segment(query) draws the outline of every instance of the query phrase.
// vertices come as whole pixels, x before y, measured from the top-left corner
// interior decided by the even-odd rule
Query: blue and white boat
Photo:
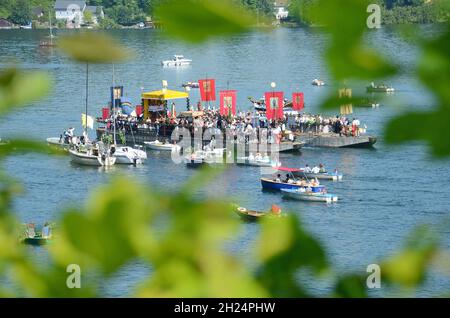
[[[293,171],[297,171],[299,169],[293,169],[282,167],[274,168],[274,170],[280,173],[280,178],[276,175],[272,178],[261,178],[261,184],[263,189],[268,190],[279,191],[283,189],[291,189],[310,188],[312,192],[316,193],[325,192],[325,187],[317,183],[313,182],[307,182],[299,180],[292,174]],[[282,172],[285,176],[281,176]],[[285,182],[287,178],[289,181]]]
[[[281,189],[281,190],[286,198],[297,200],[305,201],[324,202],[328,203],[337,202],[338,200],[338,196],[324,192],[313,192],[308,189]]]

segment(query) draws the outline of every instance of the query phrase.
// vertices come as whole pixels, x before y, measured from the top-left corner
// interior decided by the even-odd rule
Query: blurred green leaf
[[[384,58],[380,53],[365,44],[364,35],[369,30],[366,21],[368,16],[366,11],[367,7],[373,1],[365,0],[342,0],[338,1],[330,0],[318,0],[305,14],[309,15],[306,19],[314,24],[323,26],[323,30],[331,35],[331,40],[325,55],[332,75],[337,79],[350,79],[355,78],[373,80],[377,78],[382,78],[396,73],[396,68]]]
[[[108,35],[101,33],[96,33],[87,32],[74,35],[63,36],[58,42],[58,47],[67,55],[76,61],[90,63],[111,63],[120,62],[131,58],[135,55],[131,50],[126,48]]]
[[[155,13],[163,22],[163,29],[169,36],[186,41],[196,43],[204,41],[213,36],[218,36],[229,35],[248,31],[252,22],[256,20],[246,9],[232,1],[227,0],[223,1],[205,0],[170,0],[157,8]]]
[[[42,142],[35,141],[24,139],[14,139],[16,140],[11,140],[4,143],[0,145],[0,160],[3,157],[18,153],[20,154],[24,153],[33,152],[47,154],[59,154],[61,155],[66,153],[61,150],[53,148]]]
[[[392,284],[397,284],[404,287],[412,288],[423,282],[425,278],[427,267],[432,261],[437,249],[437,238],[428,227],[422,226],[413,231],[407,241],[404,250],[391,257],[382,263],[381,268],[382,279]]]
[[[344,298],[367,298],[366,279],[364,276],[358,275],[348,275],[343,277],[338,280],[334,289],[334,296]]]
[[[49,76],[43,72],[23,72],[13,68],[0,71],[0,115],[14,109],[14,107],[25,105],[43,97],[48,94],[51,88],[51,81]]]
[[[298,270],[302,267],[310,268],[318,273],[328,268],[328,262],[324,250],[318,241],[303,229],[298,219],[292,216],[282,219],[269,219],[262,223],[262,230],[260,239],[258,245],[258,255],[262,263],[258,273],[259,280],[274,297],[302,297],[307,296],[306,292],[298,284],[295,276]]]

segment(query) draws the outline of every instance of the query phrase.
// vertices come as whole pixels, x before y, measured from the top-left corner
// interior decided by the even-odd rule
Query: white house
[[[62,21],[66,21],[66,28],[79,28],[83,21],[83,13],[85,9],[86,5],[86,1],[68,0],[56,0],[55,5],[55,10],[56,20]]]
[[[84,24],[84,16],[85,12],[91,12],[93,17],[93,23],[97,24],[99,18],[104,18],[104,14],[102,6],[87,6],[86,1],[82,0],[56,0],[55,5],[55,11],[56,19],[60,21],[64,21],[67,28],[78,28]]]
[[[274,13],[277,20],[282,20],[287,18],[289,14],[289,11],[287,10],[288,2],[287,0],[277,0],[274,4],[274,8],[275,12]]]

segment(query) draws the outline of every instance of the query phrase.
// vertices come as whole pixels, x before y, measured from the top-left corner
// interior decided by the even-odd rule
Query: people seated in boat
[[[314,166],[311,170],[312,173],[317,174],[320,172],[320,168],[318,166]]]
[[[52,233],[51,232],[51,228],[49,223],[47,222],[46,222],[43,227],[41,233],[42,238],[49,239],[47,238],[51,238]]]
[[[92,154],[95,156],[98,156],[99,154],[99,147],[97,143],[94,143],[93,146],[92,150]]]
[[[308,164],[306,164],[305,169],[306,174],[307,173],[311,173],[312,171]]]
[[[326,170],[324,165],[323,164],[319,164],[319,173],[326,173]]]
[[[257,155],[256,157],[252,154],[254,153],[250,153],[248,157],[248,160],[251,161],[257,160]]]
[[[276,182],[281,183],[281,176],[279,173],[276,178],[273,180]]]
[[[320,184],[317,178],[313,179],[311,182],[311,186],[316,187],[320,185]]]
[[[25,233],[28,239],[29,238],[34,238],[36,235],[35,229],[35,225],[34,223],[30,223],[28,224],[27,224],[26,228]]]

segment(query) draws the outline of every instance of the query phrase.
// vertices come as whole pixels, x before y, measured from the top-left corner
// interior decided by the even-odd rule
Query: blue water
[[[382,29],[369,35],[368,40],[383,48],[383,53],[405,70],[403,74],[388,80],[398,91],[393,97],[382,101],[379,109],[357,109],[354,114],[368,126],[368,134],[379,136],[375,149],[303,149],[301,154],[281,154],[282,165],[294,167],[323,162],[330,168],[337,168],[345,175],[342,182],[328,184],[330,192],[337,194],[341,201],[332,205],[285,201],[280,194],[261,192],[259,168],[233,166],[201,195],[213,196],[223,192],[245,207],[264,210],[274,203],[280,205],[284,210],[299,215],[307,228],[317,236],[327,249],[339,272],[356,271],[365,272],[366,266],[398,250],[407,234],[417,225],[430,223],[441,238],[443,248],[450,248],[449,227],[444,225],[450,214],[450,161],[434,161],[428,156],[426,146],[416,143],[395,147],[386,145],[383,140],[383,125],[397,114],[410,109],[428,109],[434,106],[432,98],[412,76],[419,52],[392,30]],[[307,30],[297,29],[278,29],[273,32],[253,33],[214,40],[200,46],[194,46],[171,41],[154,30],[123,30],[111,32],[120,42],[136,51],[136,59],[116,67],[116,82],[124,85],[127,97],[138,103],[141,90],[161,89],[161,80],[167,80],[171,89],[179,89],[183,82],[209,77],[217,79],[217,89],[238,89],[238,108],[247,109],[250,105],[246,97],[259,98],[266,90],[270,90],[270,82],[275,81],[278,89],[288,93],[299,90],[305,93],[306,111],[313,113],[320,112],[318,106],[328,93],[336,91],[338,85],[333,83],[320,56],[327,44],[326,37]],[[56,158],[32,154],[11,157],[6,163],[7,172],[24,183],[25,193],[14,201],[14,208],[22,221],[39,223],[58,219],[63,208],[86,200],[90,190],[105,182],[118,171],[162,189],[175,189],[196,171],[172,163],[169,153],[149,153],[149,160],[142,167],[114,167],[109,172],[73,166],[66,157]],[[46,35],[44,31],[19,30],[13,31],[0,31],[0,69],[12,62],[27,70],[41,70],[49,73],[54,79],[53,93],[44,100],[14,112],[0,119],[0,137],[25,136],[43,140],[50,136],[58,136],[66,127],[73,126],[80,132],[80,116],[84,106],[84,66],[70,61],[56,50],[37,49],[38,42]],[[96,116],[107,103],[112,76],[111,65],[91,65],[90,108]],[[140,264],[131,264],[103,286],[104,296],[126,296],[132,292],[134,283],[148,273],[148,268]],[[258,231],[258,224],[245,225],[238,242],[230,241],[230,248],[243,258],[250,253]],[[417,296],[432,296],[448,289],[450,279],[432,275],[418,292]],[[160,67],[160,61],[169,58],[174,54],[183,54],[194,61],[192,66],[180,69],[169,69]],[[309,281],[311,289],[319,295],[326,293],[329,287],[327,283],[316,285]],[[313,78],[320,78],[331,85],[315,88],[309,84]],[[421,31],[430,37],[437,33],[433,28],[426,27]],[[198,100],[198,93],[193,89],[191,97],[193,104]],[[390,295],[383,288],[373,295]],[[45,258],[45,253],[37,249],[36,254]],[[183,111],[185,106],[179,103],[176,108]],[[353,91],[363,90],[365,82]]]

